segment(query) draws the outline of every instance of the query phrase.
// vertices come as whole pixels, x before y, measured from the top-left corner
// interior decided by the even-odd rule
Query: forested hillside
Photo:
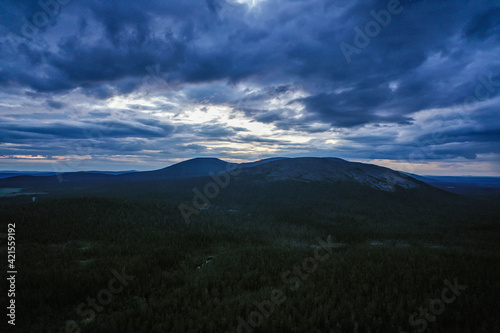
[[[66,324],[70,330],[85,332],[383,332],[418,331],[428,324],[428,332],[498,332],[500,328],[498,295],[500,291],[500,236],[500,211],[487,202],[477,201],[433,189],[397,189],[391,193],[355,183],[285,182],[262,184],[255,179],[235,180],[186,224],[178,203],[192,204],[193,188],[202,188],[211,178],[199,178],[188,181],[121,184],[68,191],[41,196],[35,203],[26,197],[3,198],[0,205],[3,227],[14,222],[17,230],[18,294],[18,330],[29,332],[64,332]],[[423,320],[419,308],[428,308],[430,301],[439,298],[447,283],[456,281],[467,288],[433,320]],[[101,292],[115,276],[113,271],[134,277],[108,302]],[[99,299],[99,294],[106,304],[88,305],[88,298]],[[325,260],[313,259],[317,250]],[[321,247],[325,242],[332,245],[329,251]],[[281,301],[269,307],[272,299]]]

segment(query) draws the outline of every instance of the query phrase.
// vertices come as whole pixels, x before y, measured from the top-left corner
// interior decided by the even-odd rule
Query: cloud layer
[[[151,169],[196,156],[216,156],[232,160],[248,160],[274,156],[332,156],[404,167],[410,171],[441,172],[448,165],[452,173],[481,174],[498,174],[500,169],[500,59],[500,8],[495,1],[403,1],[255,0],[117,1],[78,0],[14,1],[4,1],[0,24],[0,161],[7,168],[42,169],[101,169]],[[356,49],[346,57],[345,45]]]

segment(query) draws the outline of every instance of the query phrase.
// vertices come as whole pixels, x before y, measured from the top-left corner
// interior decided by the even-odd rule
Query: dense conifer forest
[[[83,187],[70,191],[64,187],[53,189],[33,202],[29,196],[1,198],[2,229],[9,223],[16,223],[18,279],[16,296],[18,309],[16,331],[25,332],[381,332],[500,332],[500,267],[500,213],[494,202],[459,196],[435,189],[380,191],[353,183],[310,183],[287,181],[270,184],[256,182],[234,181],[187,223],[178,208],[179,203],[191,204],[194,186],[202,187],[208,179]],[[462,286],[452,294],[449,284]],[[2,244],[2,258],[6,257],[6,247]],[[5,295],[2,291],[0,303],[5,304]],[[452,302],[439,301],[443,295]],[[93,306],[88,299],[97,299]]]

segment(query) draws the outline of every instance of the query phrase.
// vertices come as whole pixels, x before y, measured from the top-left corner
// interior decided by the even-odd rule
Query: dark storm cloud
[[[355,131],[369,128],[373,130],[389,125],[398,129],[418,127],[416,112],[427,109],[461,107],[465,101],[492,102],[500,95],[500,64],[498,57],[500,34],[500,7],[492,1],[442,0],[401,1],[401,12],[392,16],[388,23],[347,61],[340,47],[341,42],[355,45],[357,27],[362,30],[388,7],[388,0],[355,1],[311,0],[258,0],[256,8],[231,0],[140,1],[70,1],[38,28],[33,36],[24,36],[27,24],[44,11],[38,0],[22,1],[3,1],[0,25],[0,86],[14,97],[24,95],[35,100],[43,98],[46,109],[37,113],[64,111],[72,106],[71,94],[80,93],[101,103],[111,98],[161,86],[166,97],[185,98],[184,102],[229,105],[257,122],[274,125],[277,130],[294,130],[307,134],[320,133],[333,128],[352,131],[345,141],[365,147],[345,145],[342,149],[372,156],[375,150],[369,148],[374,142],[387,143],[374,153],[394,158],[408,154],[410,142],[397,142],[397,135],[382,133],[373,134]],[[125,153],[127,140],[120,145],[117,140],[135,138],[151,140],[170,136],[175,130],[171,125],[140,118],[130,122],[108,119],[99,125],[88,120],[72,123],[61,115],[60,121],[31,123],[2,120],[0,126],[2,141],[14,142],[45,139],[66,140],[85,138],[81,129],[93,130],[104,124],[116,149]],[[460,156],[473,159],[477,154],[494,152],[493,142],[498,142],[497,129],[490,125],[499,122],[496,108],[472,115],[473,126],[452,127],[445,130],[447,140],[438,144],[429,158]],[[194,135],[213,140],[234,138],[242,130],[223,124],[178,126],[177,133],[190,129]],[[154,106],[135,105],[132,100],[128,106],[135,111],[182,112],[172,105]],[[431,135],[423,130],[411,137],[425,141]],[[102,110],[87,114],[96,119],[104,117],[106,112]],[[256,137],[249,133],[240,139],[254,141]],[[271,107],[284,99],[290,103]],[[297,105],[301,108],[301,117],[296,117]]]
[[[316,113],[322,119],[330,121],[334,126],[341,127],[353,127],[371,122],[375,117],[371,112],[377,108],[386,98],[383,91],[372,91],[375,89],[370,89],[370,92],[354,91],[338,94],[321,94],[305,98],[301,100],[309,110]]]
[[[272,123],[283,119],[283,118],[279,112],[264,112],[260,114],[256,116],[255,115],[255,120],[256,120],[263,123]]]
[[[281,86],[276,86],[266,87],[256,92],[251,93],[246,95],[241,101],[243,102],[262,101],[268,100],[273,98],[274,97],[278,97],[281,95],[285,94],[290,91],[293,90],[293,87],[284,85],[279,85]]]
[[[151,124],[149,120],[142,123],[128,123],[121,121],[106,120],[101,122],[90,122],[68,123],[58,121],[50,123],[38,123],[26,124],[9,121],[0,120],[0,131],[2,140],[12,140],[12,142],[21,142],[26,140],[47,139],[51,138],[76,139],[98,139],[104,136],[107,138],[159,138],[168,136],[174,131],[174,126],[155,122]]]
[[[188,144],[190,145],[185,145],[180,148],[192,150],[198,152],[202,152],[206,150],[206,147],[202,146],[203,145],[193,144]]]
[[[464,33],[467,38],[475,38],[483,40],[491,37],[500,38],[500,7],[495,7],[483,11],[473,17],[469,23],[464,27]]]
[[[56,120],[67,119],[60,113],[41,113],[35,112],[37,113],[30,113],[29,116],[30,120]],[[13,119],[21,121],[25,120],[27,116],[26,114],[5,114],[2,116],[8,119]],[[1,118],[0,120],[0,124],[2,124]]]
[[[284,144],[282,141],[274,139],[270,139],[262,138],[257,136],[251,135],[246,135],[239,137],[237,141],[242,142],[250,142],[267,143],[271,143],[280,144],[278,143]]]
[[[146,67],[158,64],[167,81],[201,83],[217,80],[238,81],[252,76],[258,81],[273,81],[269,74],[276,73],[276,78],[304,85],[312,95],[324,96],[332,93],[332,89],[350,86],[357,90],[363,83],[378,82],[375,91],[363,90],[360,105],[351,105],[355,93],[340,95],[337,104],[346,105],[344,112],[336,107],[330,111],[348,113],[361,107],[375,107],[392,98],[412,103],[407,107],[412,110],[435,104],[438,98],[431,94],[417,99],[414,95],[434,90],[438,84],[428,79],[434,76],[454,75],[450,64],[440,73],[414,73],[432,54],[440,52],[458,66],[469,60],[466,47],[454,51],[454,35],[463,32],[466,36],[484,39],[498,33],[498,8],[490,9],[486,3],[479,4],[462,1],[402,1],[403,11],[378,35],[362,53],[353,57],[353,63],[347,66],[338,45],[342,41],[352,42],[355,26],[363,27],[371,18],[370,11],[384,10],[387,6],[387,0],[351,2],[297,1],[292,4],[276,0],[268,0],[261,3],[259,21],[253,22],[244,19],[247,7],[228,1],[191,0],[182,2],[132,1],[106,2],[98,1],[72,2],[62,9],[60,15],[50,20],[55,26],[64,14],[78,15],[89,35],[94,34],[98,42],[90,43],[78,28],[72,36],[59,38],[56,50],[38,49],[28,42],[22,45],[19,60],[7,55],[1,58],[13,65],[3,79],[11,84],[15,82],[38,91],[62,91],[83,86],[88,94],[103,99],[133,91],[147,74]],[[6,4],[7,10],[17,17],[29,17],[40,8],[35,0],[23,5],[11,1]],[[364,123],[369,114],[363,114],[356,120],[341,114],[339,123],[347,125]],[[384,91],[384,84],[395,80],[401,81],[401,92],[394,94]],[[288,89],[286,84],[268,88],[270,92],[283,93]],[[2,31],[18,31],[19,27],[7,20]],[[49,27],[40,37],[48,38],[53,28]],[[209,46],[199,46],[202,40],[210,40]],[[212,12],[221,12],[222,17],[212,16]],[[136,79],[125,84],[120,81],[131,78]],[[293,44],[288,46],[286,38],[292,38]],[[311,101],[313,112],[317,103]],[[315,82],[325,86],[321,90]],[[335,12],[342,12],[334,18]]]
[[[205,125],[207,126],[203,126],[197,130],[198,132],[207,137],[213,137],[218,138],[227,137],[232,135],[236,132],[233,129],[229,128],[219,125]]]
[[[64,107],[64,103],[52,100],[47,100],[47,105],[51,108],[56,109],[60,109]]]
[[[462,156],[471,159],[476,158],[477,154],[496,154],[500,153],[500,124],[498,120],[500,109],[497,107],[487,107],[479,109],[465,117],[456,115],[455,119],[459,121],[460,125],[456,125],[452,127],[437,128],[432,133],[428,133],[418,136],[415,141],[422,147],[427,147],[422,150],[431,152],[430,156],[436,155],[442,158],[444,156]],[[447,120],[453,120],[454,118],[450,118]]]

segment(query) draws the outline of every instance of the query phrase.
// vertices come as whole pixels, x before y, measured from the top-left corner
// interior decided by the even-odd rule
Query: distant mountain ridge
[[[225,171],[229,163],[216,158],[194,158],[157,170],[141,172],[137,172],[119,175],[120,178],[125,179],[176,179],[200,177],[207,176],[212,172],[216,173]]]
[[[248,163],[234,164],[215,158],[196,158],[184,161],[162,169],[143,172],[129,172],[121,174],[116,174],[92,172],[76,172],[45,176],[20,176],[0,179],[0,186],[25,186],[31,184],[42,184],[56,182],[117,182],[129,182],[159,180],[178,180],[191,178],[206,177],[213,173],[226,172],[230,167],[243,169],[238,178],[258,179],[265,182],[288,181],[310,182],[314,181],[329,182],[347,181],[356,182],[384,191],[391,191],[397,186],[407,189],[417,188],[428,185],[408,175],[386,168],[370,164],[351,162],[338,158],[301,157],[303,158],[270,158]]]
[[[48,176],[57,174],[54,172],[26,171],[15,171],[8,170],[4,171],[0,171],[0,179],[8,178],[12,177],[21,176]]]
[[[413,178],[420,180],[432,186],[451,192],[464,195],[487,196],[495,196],[496,198],[500,198],[500,177],[474,176],[424,176],[409,174]]]
[[[273,161],[243,170],[242,175],[263,175],[267,181],[276,181],[289,180],[309,182],[314,181],[334,182],[341,181],[352,181],[367,185],[380,190],[388,191],[393,190],[396,185],[406,189],[421,187],[424,183],[397,171],[375,165],[355,162],[351,162],[338,158],[328,158],[304,157]]]

